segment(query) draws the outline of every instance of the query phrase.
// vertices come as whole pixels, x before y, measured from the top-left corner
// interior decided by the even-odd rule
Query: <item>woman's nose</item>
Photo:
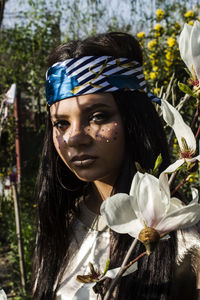
[[[82,145],[86,145],[90,144],[92,139],[90,135],[87,134],[84,128],[85,127],[77,126],[76,127],[72,129],[73,130],[69,133],[68,142],[68,146],[72,147],[76,147]]]

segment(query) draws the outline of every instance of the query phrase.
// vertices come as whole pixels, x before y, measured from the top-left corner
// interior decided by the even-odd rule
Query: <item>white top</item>
[[[95,214],[88,210],[82,201],[80,205],[80,220],[77,220],[73,228],[73,240],[70,246],[69,252],[70,250],[69,258],[70,256],[70,261],[66,268],[59,288],[57,292],[56,300],[72,300],[81,288],[84,284],[77,281],[76,278],[77,275],[86,275],[91,273],[88,264],[90,261],[94,266],[94,268],[102,272],[104,271],[106,263],[109,257],[110,234],[108,229],[101,216]],[[88,291],[88,299],[97,300],[97,293],[96,295],[91,287]]]
[[[110,233],[108,228],[100,215],[96,215],[89,210],[82,201],[80,204],[80,219],[76,221],[73,227],[73,239],[69,251],[70,261],[66,268],[58,290],[56,300],[82,300],[86,299],[95,300],[99,299],[97,294],[95,294],[92,288],[85,288],[87,285],[76,280],[76,275],[87,275],[91,273],[88,264],[90,261],[96,270],[103,272],[107,261],[109,257],[110,247]],[[196,252],[195,256],[200,257],[199,251],[200,247],[200,242],[198,232],[193,228],[192,228],[181,231],[179,230],[177,234],[178,242],[178,251],[176,260],[177,266],[177,273],[175,276],[176,279],[182,276],[179,270],[185,257],[190,250],[195,248]],[[200,271],[196,268],[198,268],[197,258],[190,268],[195,270],[197,275],[197,287],[200,288],[200,282],[199,275]],[[84,295],[81,293],[84,288]]]

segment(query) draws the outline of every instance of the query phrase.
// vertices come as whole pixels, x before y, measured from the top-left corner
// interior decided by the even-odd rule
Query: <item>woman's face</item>
[[[124,156],[125,150],[125,145],[124,130],[121,118],[116,104],[112,95],[108,93],[103,94],[91,94],[65,99],[53,104],[50,109],[50,113],[53,126],[53,142],[58,153],[69,169],[80,179],[84,181],[94,181],[99,180],[113,185],[119,173]]]

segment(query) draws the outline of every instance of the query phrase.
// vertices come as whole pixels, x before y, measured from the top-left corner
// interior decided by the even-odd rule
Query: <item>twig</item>
[[[193,129],[197,120],[198,120],[199,112],[200,109],[198,104],[197,107],[196,111],[194,115],[194,117],[191,124],[191,129]]]
[[[174,189],[171,193],[171,196],[173,196],[178,189],[185,183],[188,181],[188,176],[182,180]]]
[[[131,245],[125,257],[120,269],[118,273],[114,279],[111,283],[110,287],[108,289],[104,298],[104,300],[109,300],[110,298],[110,296],[114,289],[120,279],[122,275],[127,268],[126,269],[126,265],[130,257],[130,256],[136,245],[138,240],[136,239],[135,238]],[[136,259],[138,259],[137,257]],[[125,267],[125,270],[124,269]]]
[[[197,131],[197,132],[195,136],[195,137],[197,140],[200,133],[200,124]]]
[[[147,255],[147,252],[146,251],[142,253],[133,260],[128,263],[128,265],[124,266],[122,272],[122,276],[126,270],[133,264],[145,255]]]

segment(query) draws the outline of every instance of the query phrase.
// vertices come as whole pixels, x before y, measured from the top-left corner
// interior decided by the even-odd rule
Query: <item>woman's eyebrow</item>
[[[81,111],[85,113],[86,112],[91,111],[95,109],[106,108],[112,108],[109,104],[101,103],[94,103],[96,104],[87,105],[89,104],[85,105],[80,105]],[[58,114],[56,113],[51,115],[51,119],[62,119],[70,117],[67,115],[69,114]]]

